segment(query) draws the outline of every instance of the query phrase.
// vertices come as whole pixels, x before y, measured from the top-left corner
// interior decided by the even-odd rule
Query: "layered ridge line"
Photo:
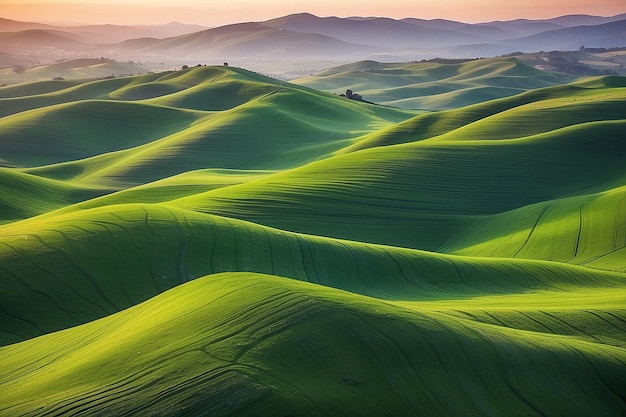
[[[458,301],[460,307],[465,299],[495,297],[496,305],[509,297],[527,304],[536,296],[540,306],[549,308],[550,303],[563,297],[581,298],[580,304],[573,303],[572,310],[600,308],[599,298],[605,297],[605,308],[622,318],[625,282],[623,275],[543,261],[461,257],[298,234],[260,226],[252,223],[177,209],[166,206],[129,204],[81,211],[59,216],[53,219],[34,219],[1,228],[0,258],[3,275],[3,343],[14,342],[90,321],[120,311],[176,286],[201,276],[222,272],[255,272],[276,275],[382,299],[408,302]],[[615,343],[613,336],[598,334],[598,340]],[[619,319],[613,326],[623,332],[623,323]],[[577,332],[585,339],[585,332]]]

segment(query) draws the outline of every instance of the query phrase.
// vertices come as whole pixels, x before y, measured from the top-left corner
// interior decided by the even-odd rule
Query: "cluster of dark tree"
[[[186,70],[190,68],[188,65],[184,65],[180,68],[183,70]],[[197,64],[196,67],[199,67],[206,66],[206,64]],[[228,62],[224,62],[223,65],[223,66],[228,67]]]
[[[579,49],[579,51],[583,52],[594,53],[602,53],[614,51],[622,51],[626,50],[626,46],[621,47],[601,48],[588,48],[583,45]]]
[[[556,71],[563,72],[570,74],[587,75],[619,75],[619,73],[613,69],[600,70],[592,68],[581,62],[576,58],[570,61],[559,55],[551,53],[549,54],[550,64]]]
[[[356,93],[354,93],[351,89],[347,89],[345,93],[346,94],[340,94],[341,97],[345,97],[349,99],[364,102],[371,104],[376,104],[374,103],[373,103],[363,99],[363,98],[360,94]]]

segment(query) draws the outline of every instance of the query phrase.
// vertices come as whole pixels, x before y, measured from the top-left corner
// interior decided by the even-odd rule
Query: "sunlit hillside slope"
[[[526,92],[490,100],[475,95],[472,104],[429,113],[365,103],[268,78],[237,67],[198,67],[183,71],[85,82],[49,81],[0,89],[0,416],[199,416],[355,416],[623,416],[626,408],[626,78],[601,76],[560,85],[536,79],[533,71],[515,73]],[[503,82],[493,71],[473,69],[485,86]],[[492,62],[493,67],[521,71],[514,60]],[[455,69],[468,75],[475,60]]]

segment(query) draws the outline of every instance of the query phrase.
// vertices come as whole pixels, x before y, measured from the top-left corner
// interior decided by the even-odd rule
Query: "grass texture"
[[[622,416],[626,410],[626,138],[626,82],[623,77],[596,77],[556,86],[559,75],[539,75],[510,58],[456,63],[381,64],[364,62],[328,71],[323,77],[338,81],[355,70],[368,79],[357,90],[390,88],[376,77],[412,91],[415,77],[431,76],[432,89],[453,91],[464,83],[498,86],[521,94],[464,92],[472,103],[462,107],[463,98],[445,110],[427,113],[361,103],[235,68],[200,67],[178,72],[85,82],[56,81],[21,85],[2,89],[0,124],[0,415],[15,416],[274,416],[278,415],[501,416]]]

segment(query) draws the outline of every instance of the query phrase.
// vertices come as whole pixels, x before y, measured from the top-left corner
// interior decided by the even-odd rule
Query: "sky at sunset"
[[[608,16],[626,13],[626,0],[416,0],[297,0],[229,0],[219,1],[193,0],[108,0],[66,0],[62,2],[58,0],[0,0],[0,17],[24,21],[36,21],[50,23],[160,24],[175,21],[212,26],[249,21],[260,21],[293,13],[309,12],[319,16],[382,16],[395,18],[412,17],[428,19],[443,18],[471,23],[521,18],[538,19],[555,17],[570,14],[585,14]]]

